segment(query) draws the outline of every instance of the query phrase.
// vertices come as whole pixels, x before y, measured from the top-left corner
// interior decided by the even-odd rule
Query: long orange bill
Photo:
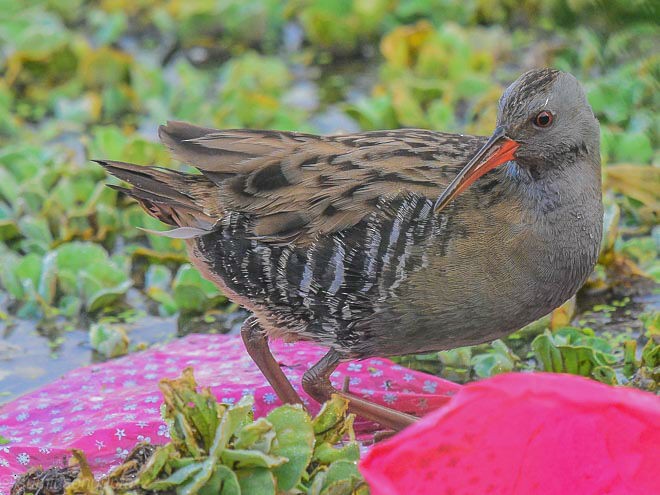
[[[489,171],[496,167],[513,159],[515,152],[519,147],[519,143],[506,137],[505,131],[503,127],[497,127],[492,135],[484,145],[458,174],[436,201],[434,209],[436,213],[440,211],[450,202],[479,178]]]

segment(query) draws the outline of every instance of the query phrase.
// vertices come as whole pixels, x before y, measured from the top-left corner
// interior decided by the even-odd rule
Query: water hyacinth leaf
[[[560,350],[555,346],[549,333],[545,333],[536,337],[532,343],[532,347],[537,359],[542,363],[544,371],[551,371],[558,372],[563,370],[562,356]]]
[[[648,340],[646,344],[642,350],[642,362],[644,366],[651,368],[655,368],[660,366],[660,343],[656,342],[658,341],[652,337]]]
[[[288,458],[289,462],[274,469],[278,490],[283,491],[289,490],[298,484],[311,458],[315,440],[313,428],[310,418],[300,405],[284,405],[272,411],[267,416],[267,420],[272,424],[276,434],[276,438],[273,443],[271,454]]]
[[[499,339],[491,343],[491,349],[488,349],[485,353],[474,355],[471,360],[471,365],[478,376],[483,378],[514,370],[516,362],[520,359]]]
[[[225,406],[219,405],[208,389],[204,389],[200,392],[196,391],[197,386],[191,368],[186,368],[178,379],[162,379],[159,386],[164,398],[164,418],[171,427],[170,434],[178,449],[195,457],[199,456],[202,451],[209,453],[220,421],[219,417],[224,415]],[[199,435],[194,435],[196,430]]]
[[[615,370],[608,366],[597,366],[592,369],[591,374],[593,378],[600,382],[605,383],[609,385],[618,385],[618,381]]]
[[[95,323],[90,326],[89,335],[90,344],[93,349],[103,355],[109,358],[117,357],[128,353],[129,339],[124,329],[120,326],[101,323]]]
[[[237,430],[241,427],[248,421],[252,419],[252,412],[254,404],[254,399],[250,396],[245,396],[234,406],[226,410],[220,421],[216,430],[214,440],[209,452],[209,456],[218,459],[224,450],[231,437],[236,434]]]
[[[257,450],[225,449],[221,455],[222,463],[230,466],[234,469],[240,469],[258,467],[271,469],[275,467],[280,466],[289,460],[285,457],[270,455]]]
[[[319,444],[315,447],[314,452],[313,460],[321,464],[330,464],[339,460],[358,461],[360,456],[359,444],[353,441],[341,447],[335,447],[327,442]]]
[[[23,285],[23,281],[30,278],[35,286],[40,275],[41,265],[41,257],[33,253],[21,258],[10,251],[2,251],[1,255],[6,265],[6,269],[0,271],[0,282],[5,290],[16,300],[23,300],[25,296],[25,290]]]
[[[150,484],[154,482],[159,476],[163,469],[170,460],[170,458],[175,458],[177,455],[174,444],[170,443],[162,446],[159,446],[149,459],[141,469],[139,474],[138,483],[144,489],[149,489]]]
[[[198,458],[205,454],[203,449],[198,442],[198,437],[191,423],[183,412],[175,411],[171,417],[166,420],[170,428],[170,435],[172,439],[176,444],[179,450],[187,455]]]
[[[43,254],[49,249],[53,242],[53,237],[46,219],[42,217],[30,216],[25,216],[19,219],[18,225],[20,234],[25,237],[24,245],[29,246],[27,250]]]
[[[583,329],[568,327],[559,330],[552,334],[548,332],[535,338],[532,344],[532,348],[537,358],[541,363],[545,371],[573,373],[583,376],[591,376],[595,367],[606,367],[616,362],[616,358],[611,354],[611,346],[603,339],[593,336],[593,332]],[[606,374],[599,373],[597,376],[609,380]]]
[[[205,295],[210,297],[218,295],[219,291],[213,283],[203,277],[202,276],[199,271],[189,264],[186,264],[181,266],[175,277],[173,284],[175,288],[181,285],[190,285],[198,287],[202,290]]]
[[[56,254],[55,252],[50,252],[42,259],[41,271],[37,287],[37,292],[45,304],[52,305],[55,299],[57,277]]]
[[[204,464],[208,464],[211,468],[212,472],[210,477],[206,480],[205,484],[198,488],[193,479],[188,485],[177,489],[177,494],[184,495],[195,495],[199,493],[199,495],[242,495],[241,489],[236,474],[226,466],[214,463],[212,459],[208,459]],[[197,475],[201,476],[201,472]]]
[[[157,479],[144,485],[143,488],[155,491],[163,491],[177,488],[191,478],[200,471],[201,471],[202,467],[201,463],[193,463],[175,470],[171,475],[163,479]]]
[[[331,464],[319,479],[314,481],[311,488],[310,493],[320,495],[365,495],[369,492],[366,484],[359,473],[355,462],[343,460],[339,460]]]
[[[0,204],[0,241],[8,241],[17,238],[20,234],[17,222],[11,218],[6,218],[5,215],[4,209],[2,204]]]
[[[43,257],[34,253],[30,253],[21,259],[14,272],[21,282],[25,291],[27,292],[35,290],[39,283],[41,276],[43,261]]]
[[[174,299],[169,292],[165,290],[158,287],[150,287],[147,291],[147,295],[153,300],[160,304],[160,309],[161,313],[169,316],[173,315],[177,313],[179,309]]]
[[[253,422],[247,424],[238,431],[234,445],[235,449],[252,449],[267,453],[270,451],[273,439],[275,438],[275,434],[272,424],[264,418],[259,418]]]
[[[236,474],[242,495],[250,494],[269,495],[275,495],[276,491],[276,480],[273,474],[270,470],[263,468],[251,468],[249,469],[240,469],[236,471]]]
[[[201,288],[197,286],[190,285],[184,284],[186,285],[177,285],[173,291],[173,299],[177,307],[181,312],[188,313],[202,314],[208,307],[206,296]]]
[[[86,306],[88,311],[95,312],[113,304],[117,300],[121,299],[132,285],[131,280],[127,280],[113,287],[107,288],[101,288],[86,296]]]
[[[114,302],[123,296],[132,284],[125,272],[112,261],[105,250],[96,244],[85,242],[71,242],[61,246],[56,250],[57,256],[58,282],[61,289],[65,294],[82,296],[89,311],[96,311]]]
[[[324,403],[321,409],[313,421],[312,424],[316,440],[316,444],[326,442],[333,444],[340,440],[348,429],[352,426],[353,415],[351,415],[347,421],[346,413],[348,409],[348,400],[334,393],[330,400]]]
[[[225,466],[217,466],[220,475],[220,479],[214,479],[212,483],[210,480],[216,472],[214,459],[210,458],[206,458],[203,462],[198,462],[194,464],[201,467],[197,472],[183,483],[175,488],[177,495],[197,495],[206,487],[205,493],[219,493],[220,484],[222,477]],[[215,489],[214,491],[209,491]]]
[[[20,195],[20,188],[17,179],[7,170],[0,166],[0,199],[4,200],[10,205],[16,203]]]
[[[171,283],[172,277],[171,271],[165,266],[156,264],[153,264],[149,266],[145,275],[145,285],[148,291],[150,288],[168,289]]]

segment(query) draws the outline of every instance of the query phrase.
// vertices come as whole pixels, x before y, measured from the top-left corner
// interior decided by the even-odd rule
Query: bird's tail
[[[213,184],[201,175],[192,175],[160,167],[150,166],[141,166],[123,162],[103,160],[94,160],[108,171],[112,175],[133,186],[129,188],[113,185],[109,186],[136,199],[147,213],[153,217],[176,228],[164,234],[173,237],[185,238],[198,236],[212,231],[219,218],[209,215],[202,203],[208,192],[213,189]]]

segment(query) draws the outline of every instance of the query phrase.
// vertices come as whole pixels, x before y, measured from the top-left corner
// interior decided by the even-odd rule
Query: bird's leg
[[[349,402],[349,411],[392,429],[398,431],[416,422],[418,418],[414,416],[404,413],[373,403],[349,393],[336,390],[332,385],[329,378],[340,362],[340,356],[336,351],[330,350],[324,357],[304,374],[302,382],[303,389],[318,402],[323,403],[329,399],[333,393],[346,398]]]
[[[251,315],[243,324],[241,328],[241,335],[247,351],[264,376],[273,388],[282,402],[292,404],[304,404],[298,394],[294,389],[270,351],[267,338],[255,317]]]

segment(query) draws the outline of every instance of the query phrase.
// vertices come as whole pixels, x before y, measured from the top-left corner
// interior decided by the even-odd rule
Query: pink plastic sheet
[[[374,446],[362,461],[360,469],[372,487],[371,495],[396,495],[404,493],[420,495],[470,495],[479,494],[502,495],[643,495],[660,494],[660,399],[652,394],[629,388],[609,386],[577,376],[544,373],[526,374],[519,373],[502,375],[464,386],[446,406],[430,414],[392,439]]]
[[[47,386],[23,396],[0,408],[0,435],[10,440],[9,444],[0,446],[0,495],[7,495],[16,477],[35,465],[50,467],[69,457],[72,447],[84,451],[96,473],[104,473],[121,462],[136,442],[145,441],[156,444],[168,442],[167,428],[160,416],[161,395],[158,388],[159,379],[178,377],[184,367],[192,366],[199,386],[209,386],[221,402],[234,403],[247,393],[255,396],[255,416],[264,415],[281,403],[246,352],[240,337],[221,335],[191,335],[182,339],[105,363],[74,370]],[[349,376],[351,392],[402,411],[422,415],[443,405],[461,387],[453,383],[399,366],[386,359],[370,359],[342,364],[332,376],[334,386],[341,387],[345,376]],[[299,393],[302,374],[325,353],[324,349],[306,343],[286,344],[274,341],[271,349]],[[358,420],[355,427],[363,435],[376,430],[376,424]],[[310,400],[309,410],[316,412],[319,406]],[[303,400],[309,400],[302,392]]]

